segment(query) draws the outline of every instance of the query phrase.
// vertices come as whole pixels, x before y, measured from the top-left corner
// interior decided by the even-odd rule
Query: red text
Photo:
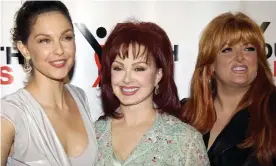
[[[3,85],[8,85],[12,83],[13,83],[14,79],[13,74],[12,76],[13,71],[12,68],[11,68],[7,66],[2,66],[0,67],[1,71],[0,76],[1,76],[1,80],[0,84]]]

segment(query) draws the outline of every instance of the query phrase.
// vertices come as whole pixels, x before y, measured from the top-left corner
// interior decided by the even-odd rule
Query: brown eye
[[[225,48],[220,52],[225,53],[232,52],[232,48],[228,47],[230,48]]]
[[[133,70],[137,71],[145,71],[146,69],[142,67],[138,67]]]
[[[38,43],[50,43],[50,39],[40,39],[39,38]]]
[[[117,71],[121,71],[123,69],[119,67],[113,67],[112,70]]]
[[[64,39],[68,41],[71,41],[73,38],[73,36],[66,36]]]
[[[249,52],[254,51],[255,51],[257,50],[253,47],[247,47],[246,46],[245,51],[251,51]]]

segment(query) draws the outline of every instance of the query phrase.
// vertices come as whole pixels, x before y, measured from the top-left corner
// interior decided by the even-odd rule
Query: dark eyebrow
[[[38,34],[34,37],[37,38],[39,36],[52,37],[48,34],[45,34],[42,33]],[[66,29],[61,33],[62,35],[70,31],[74,32],[73,31],[71,28],[67,28],[69,29]]]
[[[148,63],[144,62],[135,62],[137,63],[133,63],[132,66],[134,66],[140,64],[144,64],[148,65]],[[125,65],[121,62],[115,60],[114,62],[115,62],[121,65],[122,66],[123,66]]]
[[[148,65],[148,63],[144,62],[135,62],[137,63],[133,63],[132,66],[140,64],[144,64]]]
[[[74,32],[73,31],[73,29],[69,28],[65,30],[62,32],[62,35],[70,31]]]
[[[124,66],[124,64],[120,62],[115,60],[114,62],[115,62],[123,66]]]
[[[49,37],[50,37],[50,35],[41,33],[42,34],[38,34],[33,38],[36,38],[40,36]]]

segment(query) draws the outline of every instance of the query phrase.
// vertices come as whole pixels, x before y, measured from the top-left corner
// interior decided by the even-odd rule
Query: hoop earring
[[[155,88],[154,93],[155,95],[159,94],[159,85],[157,84]]]
[[[32,66],[30,64],[30,59],[26,59],[25,57],[25,62],[23,68],[24,72],[28,74],[32,71]]]

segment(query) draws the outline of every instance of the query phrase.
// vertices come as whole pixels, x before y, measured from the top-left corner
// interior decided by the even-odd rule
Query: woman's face
[[[235,87],[245,87],[250,86],[250,85],[256,77],[258,68],[257,51],[255,46],[251,44],[247,44],[239,43],[238,44],[231,46],[226,45],[222,48],[217,56],[215,61],[213,64],[213,68],[216,78],[218,86],[221,85],[225,85]]]
[[[129,52],[128,58],[123,59],[118,55],[112,64],[111,71],[111,82],[114,94],[120,100],[121,104],[127,106],[140,104],[146,102],[152,105],[153,99],[152,97],[154,88],[162,78],[162,69],[157,69],[155,64],[153,60],[149,58],[148,62],[144,55],[140,55],[136,58],[134,58],[132,48],[133,48],[130,44],[128,54]],[[143,52],[144,47],[140,45],[141,52]]]
[[[26,45],[18,44],[18,48],[25,58],[30,58],[33,64],[34,76],[37,77],[43,76],[54,80],[63,80],[67,75],[73,65],[74,61],[76,48],[75,44],[73,28],[70,22],[64,15],[59,12],[53,12],[44,13],[39,15],[31,28],[31,32]]]

